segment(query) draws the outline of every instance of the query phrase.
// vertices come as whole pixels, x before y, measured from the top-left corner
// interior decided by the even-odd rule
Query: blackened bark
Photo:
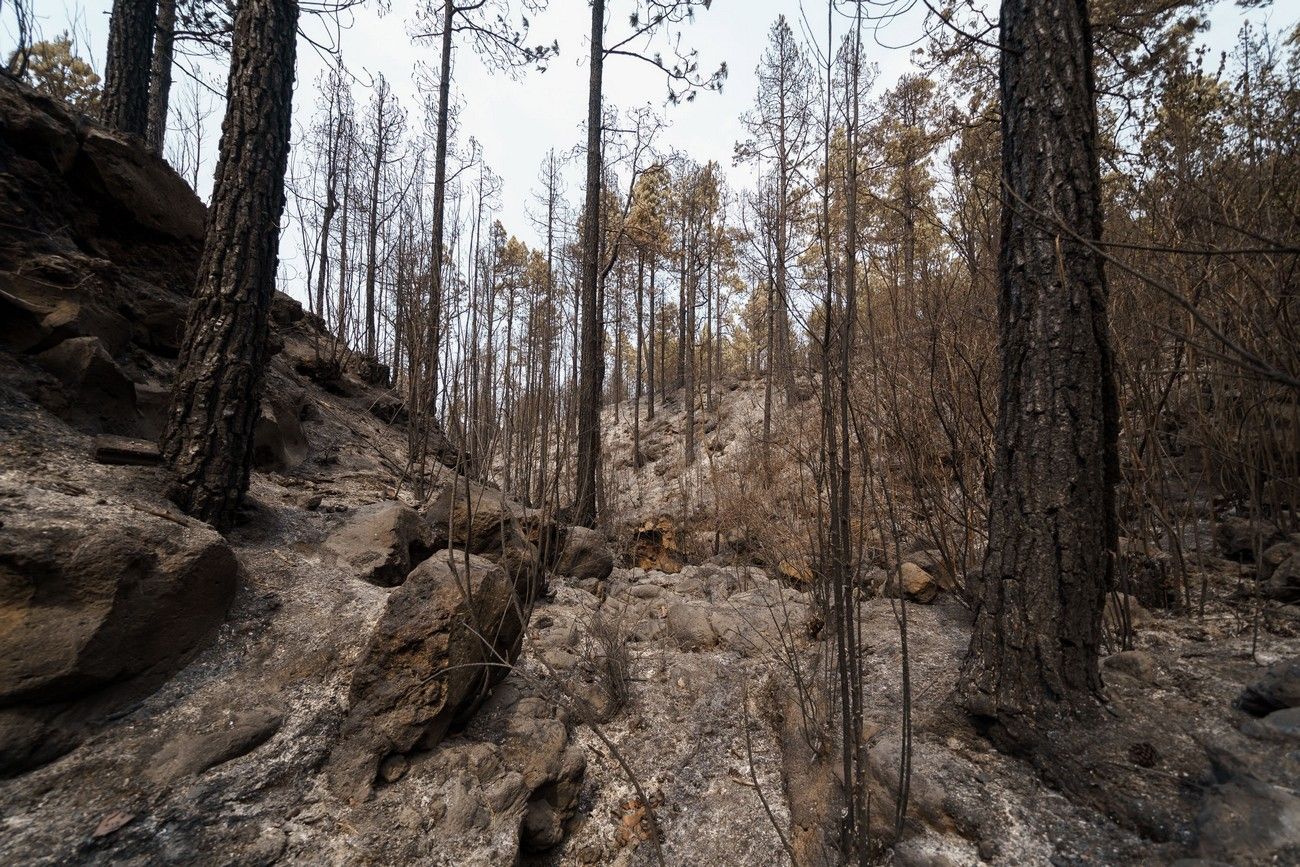
[[[444,0],[441,45],[438,113],[436,127],[434,195],[432,219],[432,247],[430,267],[430,308],[428,405],[430,415],[436,419],[440,369],[440,339],[443,295],[442,274],[444,251],[446,182],[453,19],[455,12],[453,0]]]
[[[388,133],[385,128],[386,121],[387,89],[379,91],[377,106],[374,150],[371,169],[367,238],[368,244],[365,284],[366,330],[365,336],[367,357],[378,360],[376,318],[377,248],[379,221],[379,190],[382,170],[386,157],[386,140]]]
[[[687,259],[688,251],[686,214],[688,203],[685,198],[688,194],[683,190],[683,196],[680,233],[681,243],[679,266],[678,340],[676,350],[676,388],[686,388],[686,335],[687,323],[686,319],[687,301]]]
[[[110,128],[144,137],[147,128],[150,72],[157,0],[115,0],[111,16],[101,108],[101,120]]]
[[[654,418],[655,394],[655,343],[656,299],[657,291],[656,287],[657,253],[651,253],[650,282],[648,306],[648,327],[647,368],[647,389],[648,393],[647,420],[651,422]]]
[[[150,77],[146,140],[150,149],[157,155],[162,155],[167,126],[169,95],[172,82],[172,74],[176,9],[176,0],[159,0],[157,15],[156,32]]]
[[[575,524],[594,527],[596,516],[596,486],[600,452],[600,403],[603,375],[602,341],[603,325],[598,295],[598,276],[601,158],[604,0],[593,0],[592,7],[585,206],[583,229],[581,292],[582,322],[581,326],[577,432],[577,466]]]
[[[1117,408],[1107,316],[1107,290],[1102,261],[1094,247],[1072,238],[1099,239],[1102,229],[1090,26],[1086,0],[1003,0],[1001,15],[1002,170],[1004,187],[1000,252],[1000,351],[1003,365],[987,555],[977,591],[975,628],[959,687],[965,706],[975,715],[996,720],[1008,734],[1031,733],[1034,715],[1051,707],[1070,707],[1099,690],[1098,655],[1103,601],[1117,544],[1114,493],[1117,470]]]
[[[352,165],[351,142],[349,138],[344,145],[347,149],[343,155],[342,197],[341,208],[340,241],[338,264],[338,292],[336,329],[340,346],[347,343],[347,336],[349,300],[349,220],[351,209],[349,205],[352,186],[351,175]]]
[[[644,329],[643,306],[645,266],[645,250],[639,250],[637,285],[635,309],[636,321],[636,344],[635,391],[633,409],[633,466],[641,467],[640,442],[640,429],[641,401],[643,390]]]
[[[198,282],[189,313],[162,449],[174,476],[168,495],[190,514],[223,528],[228,527],[249,481],[254,426],[259,414],[265,367],[269,309],[275,283],[280,220],[285,202],[284,181],[289,146],[298,8],[296,0],[243,0],[236,15],[226,113]]]
[[[695,401],[696,397],[695,344],[695,308],[697,291],[696,254],[693,238],[689,245],[689,252],[683,252],[683,261],[688,263],[689,273],[683,269],[682,313],[681,317],[682,329],[679,339],[679,355],[683,362],[682,384],[685,413],[684,459],[686,465],[693,464],[695,456]],[[683,243],[687,243],[684,232]]]

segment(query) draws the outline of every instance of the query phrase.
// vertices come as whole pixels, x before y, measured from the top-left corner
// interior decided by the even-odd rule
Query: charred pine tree
[[[381,74],[377,79],[370,109],[368,153],[369,186],[367,190],[366,263],[364,294],[365,318],[365,351],[368,358],[379,360],[377,320],[377,286],[380,230],[385,227],[392,213],[381,214],[381,210],[390,204],[390,199],[382,195],[385,169],[396,160],[391,154],[399,143],[404,123],[404,116],[386,80]]]
[[[156,0],[115,0],[111,14],[100,119],[112,129],[141,136],[146,135],[149,107],[149,90],[152,50],[155,31]]]
[[[976,622],[959,689],[966,709],[1011,735],[1032,734],[1035,717],[1046,711],[1082,704],[1100,689],[1098,658],[1104,592],[1110,580],[1117,540],[1114,491],[1117,474],[1117,403],[1107,311],[1107,288],[1102,259],[1095,246],[1102,230],[1091,29],[1085,0],[1004,0],[1001,10],[1002,204],[999,314],[1002,369],[988,543],[982,580],[976,586]]]
[[[188,513],[222,528],[229,526],[249,482],[254,426],[258,417],[266,363],[268,314],[274,289],[280,220],[285,202],[284,184],[290,137],[298,7],[296,0],[244,0],[237,11],[227,95],[227,108],[197,285],[187,321],[162,448],[173,475],[168,495]]]
[[[643,390],[644,338],[644,311],[643,302],[645,283],[645,249],[638,250],[637,271],[637,286],[635,298],[636,335],[635,358],[635,380],[633,410],[633,466],[641,467],[640,431],[641,402]]]
[[[431,236],[432,249],[429,273],[430,348],[427,402],[431,416],[437,414],[440,347],[439,340],[442,323],[444,289],[442,284],[445,237],[445,214],[447,147],[450,105],[451,62],[453,21],[456,10],[453,0],[444,0],[442,7],[442,22],[440,34],[440,66],[435,141],[434,181]]]
[[[601,151],[605,0],[592,0],[585,200],[582,244],[580,360],[578,381],[577,466],[575,524],[594,527],[596,516],[597,477],[600,451],[600,411],[603,374],[603,326],[598,296],[598,281],[600,229]]]
[[[172,81],[172,69],[174,57],[174,43],[176,19],[176,0],[159,0],[157,11],[156,33],[151,67],[147,116],[146,141],[150,149],[157,155],[162,155],[167,126],[169,98]]]
[[[652,251],[650,265],[650,281],[648,301],[648,318],[646,363],[647,371],[647,421],[653,421],[654,417],[655,395],[655,344],[656,298],[657,254]]]

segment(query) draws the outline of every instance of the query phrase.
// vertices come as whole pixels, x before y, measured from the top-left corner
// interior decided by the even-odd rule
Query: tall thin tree
[[[602,177],[602,130],[603,66],[609,56],[626,56],[641,60],[658,68],[668,79],[670,100],[691,99],[700,88],[719,88],[726,75],[725,63],[708,78],[700,78],[694,52],[680,54],[671,67],[659,54],[642,53],[639,48],[663,27],[689,20],[697,7],[707,8],[711,0],[653,0],[630,16],[631,33],[606,45],[605,34],[606,0],[592,0],[587,131],[586,180],[580,284],[580,363],[578,377],[578,426],[574,517],[575,523],[592,527],[596,521],[597,480],[600,457],[600,411],[603,382],[603,320],[599,298],[600,238],[599,212]]]

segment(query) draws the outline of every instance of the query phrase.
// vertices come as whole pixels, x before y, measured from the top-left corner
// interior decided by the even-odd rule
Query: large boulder
[[[1278,528],[1267,522],[1240,517],[1229,516],[1222,519],[1215,528],[1215,538],[1228,558],[1244,562],[1254,561],[1257,551],[1263,551],[1273,544],[1281,540],[1282,536]]]
[[[418,745],[428,748],[440,742],[454,721],[465,718],[503,677],[519,653],[528,612],[506,571],[484,558],[450,549],[427,559],[411,572],[404,584],[391,593],[355,670],[349,693],[350,708],[329,765],[336,786],[355,800],[370,793],[385,758],[407,754]]]
[[[399,501],[386,501],[358,509],[343,526],[326,539],[324,546],[357,571],[358,577],[378,586],[395,586],[402,583],[412,569],[430,556],[434,550],[432,529],[417,511]]]
[[[82,154],[88,182],[118,210],[144,228],[163,235],[195,241],[202,241],[206,223],[206,208],[186,182],[171,170],[161,158],[99,127],[88,127],[82,143]]]
[[[1268,547],[1263,553],[1258,566],[1258,577],[1263,580],[1269,579],[1276,570],[1280,566],[1296,554],[1300,554],[1300,539],[1291,540],[1278,542]]]
[[[1263,589],[1267,596],[1285,602],[1300,602],[1300,541],[1293,536],[1291,540],[1276,543],[1263,552],[1258,568],[1258,577],[1264,582]]]
[[[49,409],[89,432],[134,433],[136,421],[134,384],[119,367],[98,337],[86,336],[66,340],[36,356],[35,361],[58,379],[62,387],[54,393],[43,396],[42,403]]]
[[[713,647],[718,640],[710,619],[710,607],[704,604],[683,602],[674,604],[668,608],[665,619],[666,629],[677,648],[688,651],[698,651]]]
[[[904,561],[911,563],[920,568],[933,577],[941,590],[948,592],[956,592],[959,586],[955,572],[941,550],[936,548],[916,550],[903,556]]]
[[[1296,707],[1300,707],[1300,656],[1275,663],[1257,680],[1245,688],[1238,701],[1239,706],[1248,713],[1257,716],[1264,716],[1276,710]]]
[[[520,524],[524,509],[507,498],[501,491],[458,477],[427,510],[425,515],[432,527],[439,547],[458,548],[483,557],[503,567],[515,582],[521,598],[530,599],[537,595],[540,560],[537,547],[528,540]]]
[[[677,532],[671,520],[665,516],[647,520],[634,531],[633,548],[633,565],[642,569],[673,573],[679,572],[686,561],[677,543]]]
[[[1293,791],[1244,775],[1237,775],[1211,789],[1204,801],[1196,820],[1199,853],[1202,857],[1218,859],[1232,864],[1269,864],[1296,863],[1300,856],[1300,797]]]
[[[284,388],[266,396],[262,401],[260,414],[254,429],[254,465],[261,471],[284,471],[294,469],[306,459],[309,449],[307,438],[301,423],[301,418],[306,398],[302,389]]]
[[[580,580],[590,579],[599,581],[607,578],[615,567],[613,554],[603,536],[595,530],[579,526],[573,526],[566,531],[564,544],[553,568],[556,573]]]
[[[196,522],[166,519],[124,506],[106,506],[84,499],[39,491],[0,499],[0,683],[0,713],[4,713],[0,774],[51,758],[39,714],[24,709],[66,705],[138,676],[163,676],[177,669],[222,620],[235,591],[238,567],[234,554],[218,533]]]
[[[1292,555],[1272,570],[1265,587],[1266,594],[1272,598],[1289,603],[1300,602],[1300,552]]]

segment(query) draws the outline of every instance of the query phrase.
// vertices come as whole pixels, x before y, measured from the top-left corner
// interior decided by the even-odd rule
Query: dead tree
[[[679,56],[670,67],[659,54],[642,53],[642,45],[661,29],[690,19],[696,7],[708,7],[708,0],[673,0],[653,3],[648,17],[631,16],[631,32],[605,46],[605,0],[592,0],[586,160],[586,191],[582,243],[580,364],[578,378],[578,426],[574,518],[576,523],[592,527],[596,521],[597,476],[600,459],[600,410],[603,385],[603,324],[599,299],[600,248],[601,230],[599,216],[602,179],[602,129],[603,65],[608,56],[628,56],[656,66],[668,78],[670,100],[691,99],[700,88],[719,88],[726,75],[725,64],[708,78],[700,78],[694,52]]]
[[[269,309],[274,291],[280,220],[285,202],[285,179],[290,136],[298,6],[295,0],[243,0],[236,16],[227,108],[198,280],[186,325],[162,448],[173,475],[168,495],[188,513],[222,528],[229,526],[249,482],[254,427],[259,414],[265,367]]]
[[[404,116],[385,78],[381,74],[376,81],[369,120],[369,181],[367,209],[367,241],[364,297],[365,313],[365,352],[367,357],[379,361],[376,321],[379,230],[392,216],[392,211],[381,216],[381,207],[387,207],[391,202],[381,195],[384,170],[397,159],[392,154],[401,137],[404,121]]]
[[[774,219],[774,303],[770,328],[774,341],[769,349],[768,377],[778,375],[788,407],[795,402],[790,323],[789,272],[791,261],[799,252],[797,243],[792,243],[791,233],[797,222],[800,177],[811,152],[809,145],[813,106],[811,65],[784,16],[779,16],[769,31],[768,46],[756,70],[759,86],[754,108],[741,117],[751,139],[736,144],[737,157],[772,164]],[[770,426],[770,409],[765,419],[765,427]]]
[[[451,0],[433,0],[424,12],[430,26],[415,35],[417,39],[439,40],[439,71],[436,119],[431,243],[432,247],[429,295],[431,318],[429,331],[432,341],[427,401],[432,409],[437,403],[439,350],[438,341],[442,326],[443,302],[442,270],[445,248],[446,172],[450,113],[451,61],[454,34],[463,33],[477,54],[492,66],[511,72],[531,64],[541,66],[558,51],[557,46],[527,46],[525,42],[528,27],[526,16],[520,29],[511,29],[506,23],[509,6],[508,0],[472,0],[459,4]],[[543,0],[525,0],[524,9],[544,8]]]
[[[597,281],[600,230],[599,223],[601,181],[601,133],[604,53],[604,18],[605,0],[592,0],[587,133],[587,150],[582,248],[580,357],[578,388],[578,425],[575,524],[594,526],[596,515],[596,481],[600,450],[600,400],[603,375],[602,331]]]

